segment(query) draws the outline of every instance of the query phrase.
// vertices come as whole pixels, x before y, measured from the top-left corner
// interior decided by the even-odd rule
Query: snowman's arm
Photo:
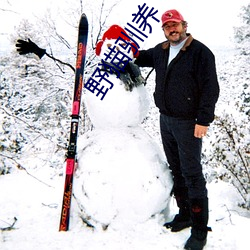
[[[33,53],[37,55],[40,59],[45,55],[57,62],[58,62],[61,64],[65,65],[69,67],[75,72],[75,68],[70,64],[64,62],[47,53],[46,50],[39,47],[33,42],[28,38],[28,41],[23,41],[25,40],[18,39],[16,45],[17,51],[20,55],[24,55],[29,53]]]

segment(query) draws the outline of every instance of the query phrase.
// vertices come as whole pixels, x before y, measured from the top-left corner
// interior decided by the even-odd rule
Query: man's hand
[[[195,125],[194,136],[198,138],[202,138],[202,137],[206,136],[208,130],[208,126],[204,126],[196,124],[197,125]]]
[[[29,39],[28,38],[28,42],[23,40],[19,39],[16,44],[17,49],[17,53],[18,51],[20,55],[28,54],[29,53],[33,53],[37,55],[40,59],[43,57],[47,50],[39,48],[38,46]]]

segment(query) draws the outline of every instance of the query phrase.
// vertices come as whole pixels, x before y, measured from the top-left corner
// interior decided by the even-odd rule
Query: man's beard
[[[166,36],[166,37],[168,40],[169,41],[173,44],[177,45],[178,44],[186,38],[186,33],[184,32],[179,33],[181,32],[172,31],[174,32],[170,32],[169,36]],[[174,34],[179,34],[179,39],[175,40],[173,40],[171,39],[171,35],[172,35]]]

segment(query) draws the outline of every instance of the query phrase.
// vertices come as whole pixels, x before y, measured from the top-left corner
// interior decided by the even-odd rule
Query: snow
[[[70,230],[66,232],[58,232],[61,208],[64,180],[64,176],[55,175],[55,170],[49,166],[38,167],[40,159],[33,156],[22,163],[26,170],[18,169],[10,174],[0,176],[0,233],[1,250],[25,250],[42,249],[60,250],[77,249],[97,250],[101,249],[114,250],[142,250],[153,250],[182,249],[190,233],[190,228],[177,233],[172,233],[161,225],[172,219],[177,210],[174,199],[169,197],[169,174],[161,167],[164,165],[161,146],[155,138],[150,137],[140,125],[136,124],[143,117],[139,117],[132,126],[122,128],[124,121],[117,127],[101,126],[79,137],[79,165],[75,175],[74,184],[74,195],[72,202],[70,225]],[[220,181],[208,183],[210,216],[209,223],[213,231],[208,233],[208,242],[204,249],[229,250],[245,250],[249,242],[250,213],[238,206],[242,201],[241,196],[231,184]],[[87,227],[82,220],[83,214],[82,207],[91,216],[90,223],[94,224],[95,228]],[[158,115],[151,111],[150,130],[155,130],[153,121],[158,119]],[[49,144],[43,144],[41,140],[40,146],[50,151]],[[160,213],[163,205],[167,207],[164,215]],[[120,189],[114,190],[111,185],[118,187],[117,182],[121,184]],[[83,186],[90,198],[84,197]],[[157,162],[160,163],[150,167],[148,163]],[[112,160],[114,164],[107,165],[107,160]],[[121,103],[127,96],[123,95],[120,99]],[[143,207],[139,207],[139,197],[142,202]],[[17,220],[13,227],[7,230],[16,219]],[[127,114],[134,115],[132,108]],[[124,198],[127,199],[128,204],[124,204]],[[108,228],[102,226],[109,223]],[[137,165],[138,169],[130,167]],[[114,109],[120,105],[113,105]],[[108,203],[102,202],[104,198]],[[114,209],[108,210],[112,205]],[[97,123],[101,122],[96,117]],[[108,116],[106,122],[110,121]],[[100,174],[102,169],[106,170]],[[117,174],[120,170],[122,174]],[[159,175],[159,179],[154,178]],[[127,191],[130,195],[126,196]],[[117,209],[120,213],[116,213]]]
[[[156,147],[158,146],[146,132],[140,127],[118,129],[94,130],[79,139],[85,144],[80,146],[79,159],[75,182],[75,195],[84,208],[86,213],[101,224],[108,225],[117,228],[122,228],[129,227],[133,224],[141,223],[146,221],[151,217],[159,213],[167,207],[172,186],[172,179],[161,151]]]
[[[128,90],[125,84],[114,74],[109,74],[109,80],[114,84],[101,101],[99,96],[87,90],[86,97],[86,102],[87,110],[94,127],[95,128],[79,138],[78,153],[78,164],[74,187],[75,196],[82,211],[82,217],[90,223],[104,228],[109,227],[123,230],[139,223],[145,222],[152,217],[157,217],[163,210],[167,210],[168,205],[172,188],[172,177],[164,156],[156,143],[140,125],[148,112],[150,104],[149,94],[143,84]],[[116,45],[116,39],[108,39],[103,42],[99,59],[105,59],[108,52],[108,47],[115,46],[117,50],[123,50],[120,46]],[[128,57],[133,57],[132,50]],[[108,32],[113,28],[111,27]]]
[[[149,96],[146,90],[142,85],[132,91],[125,91],[124,84],[122,84],[114,77],[110,76],[112,82],[116,82],[114,89],[110,89],[102,101],[97,97],[90,92],[86,92],[86,102],[88,113],[92,121],[95,125],[95,127],[100,128],[120,127],[129,126],[136,126],[142,122],[148,112],[149,108]],[[98,113],[98,116],[94,115]]]
[[[58,232],[61,204],[63,181],[62,177],[47,180],[47,184],[52,185],[50,187],[38,181],[31,176],[22,171],[10,175],[0,176],[0,187],[1,191],[0,200],[0,228],[8,227],[16,216],[17,220],[13,230],[9,231],[1,231],[0,237],[1,245],[1,249],[6,250],[14,249],[19,250],[47,249],[56,250],[72,249],[76,250],[80,249],[97,250],[101,249],[114,250],[125,250],[129,249],[138,250],[144,249],[149,250],[182,249],[185,241],[189,235],[189,228],[177,233],[172,233],[163,227],[161,218],[152,218],[145,222],[137,224],[130,228],[120,229],[108,228],[106,231],[98,227],[95,229],[85,227],[80,219],[77,215],[79,211],[74,197],[72,201],[72,217],[69,231],[65,232]],[[210,217],[209,224],[214,232],[210,232],[208,236],[208,243],[204,249],[233,250],[245,250],[249,242],[249,235],[250,219],[245,217],[245,212],[236,205],[241,199],[235,189],[229,184],[223,182],[213,183],[208,184],[210,203]],[[176,209],[174,201],[172,199],[170,203],[171,212],[170,217],[173,216]]]

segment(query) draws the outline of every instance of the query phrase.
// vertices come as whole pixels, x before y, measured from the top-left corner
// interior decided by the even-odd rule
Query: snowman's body
[[[131,91],[126,91],[123,83],[118,79],[114,76],[110,75],[109,77],[112,81],[114,85],[112,89],[110,89],[105,97],[102,101],[97,97],[90,92],[86,92],[86,99],[87,111],[95,128],[102,128],[106,129],[111,128],[115,128],[134,127],[139,125],[143,120],[148,112],[149,106],[149,97],[146,88],[142,85],[135,88]]]
[[[78,166],[75,177],[74,184],[74,193],[83,210],[83,216],[93,224],[110,225],[118,227],[122,227],[136,223],[141,223],[160,213],[167,207],[172,187],[172,178],[162,153],[158,146],[153,140],[140,126],[140,124],[147,114],[149,106],[149,96],[143,84],[130,91],[125,90],[123,82],[114,75],[109,76],[115,86],[108,92],[103,101],[88,91],[86,95],[87,111],[94,126],[94,130],[87,133],[82,137],[79,138],[78,153]]]

